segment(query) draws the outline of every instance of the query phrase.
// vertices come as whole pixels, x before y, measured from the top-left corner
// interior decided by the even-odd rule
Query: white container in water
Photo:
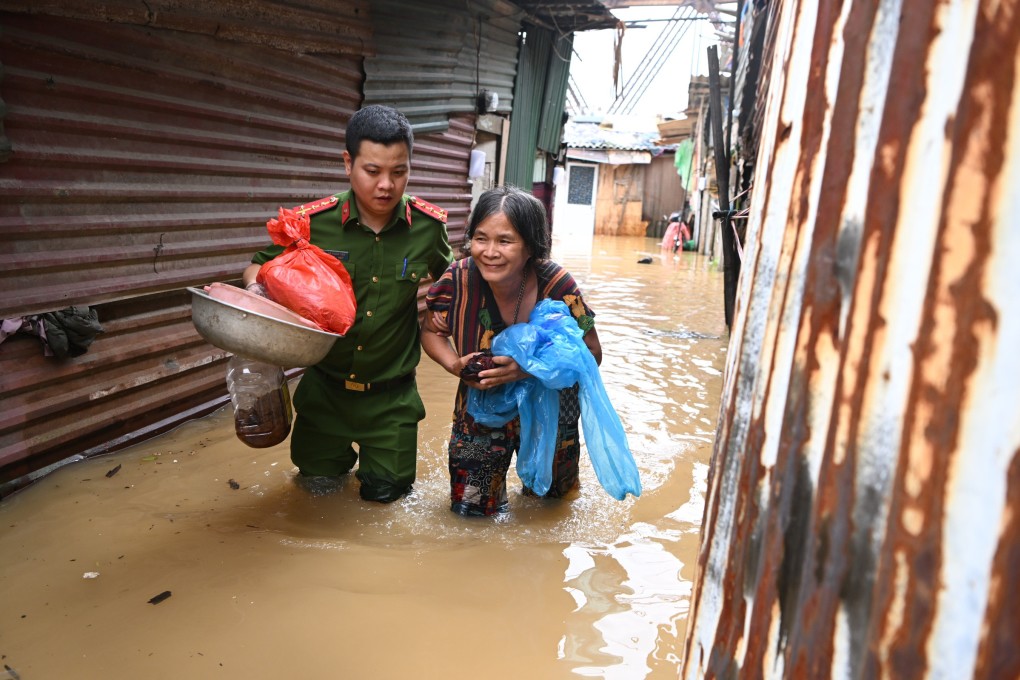
[[[285,440],[291,428],[293,414],[289,389],[284,373],[281,367],[235,355],[228,362],[226,379],[234,411],[235,431],[239,439],[252,448],[263,448],[275,445]]]

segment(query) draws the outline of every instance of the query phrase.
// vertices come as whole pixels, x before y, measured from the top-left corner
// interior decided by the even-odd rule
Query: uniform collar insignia
[[[304,204],[293,209],[298,215],[306,215],[310,217],[315,214],[336,206],[338,199],[336,195],[329,196]]]
[[[447,211],[435,205],[415,196],[408,197],[408,203],[412,205],[417,209],[427,215],[445,224],[447,220]]]

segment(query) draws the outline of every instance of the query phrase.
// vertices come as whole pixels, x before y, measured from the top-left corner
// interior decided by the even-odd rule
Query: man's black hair
[[[381,105],[369,105],[355,112],[348,124],[345,136],[345,148],[353,160],[360,151],[361,141],[366,140],[385,145],[401,142],[407,146],[409,158],[413,148],[413,132],[409,123],[405,116],[394,108]]]
[[[538,260],[548,259],[550,252],[550,234],[545,205],[530,193],[511,185],[504,185],[487,190],[480,197],[470,216],[466,238],[465,249],[469,250],[471,240],[478,225],[487,218],[498,213],[503,213],[522,239],[532,257]]]

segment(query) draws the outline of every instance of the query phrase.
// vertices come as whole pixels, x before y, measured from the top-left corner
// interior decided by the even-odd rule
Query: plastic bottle
[[[234,355],[228,362],[226,380],[234,410],[235,431],[239,439],[252,448],[263,448],[273,446],[285,440],[290,432],[293,414],[289,389],[284,373],[281,367]]]

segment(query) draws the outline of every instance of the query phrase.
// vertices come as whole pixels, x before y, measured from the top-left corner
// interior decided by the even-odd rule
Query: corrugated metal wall
[[[763,120],[737,313],[729,348],[721,419],[711,467],[696,588],[687,635],[684,677],[909,678],[1020,678],[1020,592],[1014,585],[1020,564],[1020,234],[1016,226],[1020,183],[1020,1],[925,0],[876,2],[782,1]]]
[[[163,291],[238,274],[254,248],[266,241],[265,218],[279,206],[313,199],[334,191],[342,175],[342,128],[360,101],[360,58],[346,55],[299,55],[256,45],[224,42],[210,36],[115,23],[23,14],[4,14],[0,51],[4,72],[5,129],[14,153],[0,168],[0,239],[0,315],[6,317],[44,311],[74,303],[94,304]]]
[[[80,305],[97,305],[106,331],[85,355],[65,362],[42,356],[39,340],[20,334],[0,344],[0,482],[84,450],[168,427],[190,413],[222,403],[224,353],[202,342],[192,326],[186,286],[238,278],[251,253],[267,241],[264,223],[279,205],[295,205],[345,188],[341,154],[345,122],[361,102],[362,58],[348,51],[371,45],[364,3],[303,3],[301,10],[268,3],[208,3],[191,10],[124,2],[93,7],[85,3],[38,3],[1,14],[0,59],[3,69],[4,131],[14,151],[0,169],[0,319]],[[418,135],[410,191],[449,209],[451,238],[462,240],[470,198],[466,174],[475,117],[455,116],[444,133]]]
[[[375,35],[375,55],[365,59],[365,104],[384,103],[396,106],[406,114],[417,132],[442,131],[446,129],[450,112],[468,113],[476,111],[478,94],[483,88],[497,94],[500,102],[492,113],[510,113],[513,103],[513,87],[516,70],[518,33],[525,12],[502,0],[441,0],[425,3],[409,0],[384,0],[372,3],[372,24]]]
[[[447,228],[454,251],[464,241],[471,202],[471,186],[467,178],[468,163],[475,136],[475,115],[471,113],[450,115],[447,129],[443,132],[416,136],[411,176],[407,192],[421,196],[445,208],[448,212]]]
[[[525,40],[521,43],[517,79],[515,85],[516,97],[511,118],[512,123],[508,145],[505,182],[529,190],[533,180],[536,153],[549,63],[553,42],[553,32],[528,25]]]
[[[566,94],[573,48],[573,33],[564,35],[550,34],[551,43],[537,141],[538,149],[554,156],[558,155],[562,144]]]

